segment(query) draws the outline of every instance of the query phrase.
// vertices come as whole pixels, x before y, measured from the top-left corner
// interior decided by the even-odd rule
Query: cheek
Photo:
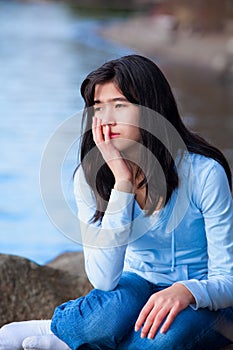
[[[129,129],[127,134],[129,139],[131,139],[135,141],[140,141],[141,139],[141,135],[139,129],[136,127],[131,126]]]
[[[121,111],[120,113],[120,117],[122,121],[123,122],[127,123],[132,126],[138,126],[139,124],[139,113],[137,108],[133,106],[129,107],[131,108],[126,108],[126,109]]]
[[[137,130],[135,132],[135,140],[139,142],[141,141],[141,135],[139,130],[137,127]]]

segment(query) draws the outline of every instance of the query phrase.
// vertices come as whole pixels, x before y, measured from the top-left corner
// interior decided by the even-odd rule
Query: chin
[[[120,152],[124,152],[126,154],[130,152],[130,153],[135,152],[133,153],[137,152],[137,149],[138,141],[131,140],[127,139],[114,139],[112,140],[111,140],[113,144]]]

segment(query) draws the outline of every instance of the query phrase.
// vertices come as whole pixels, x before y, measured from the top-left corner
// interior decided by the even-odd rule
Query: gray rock
[[[27,259],[21,257],[10,255],[0,254],[0,292],[1,296],[0,301],[0,327],[4,324],[11,322],[32,319],[47,319],[51,318],[55,307],[60,304],[68,300],[77,298],[82,295],[84,295],[92,288],[85,275],[83,268],[83,258],[82,253],[67,253],[56,259],[46,266],[41,266]]]
[[[83,253],[79,252],[68,252],[60,255],[46,265],[67,272],[76,276],[81,276],[86,277],[86,275],[84,265],[84,258]]]

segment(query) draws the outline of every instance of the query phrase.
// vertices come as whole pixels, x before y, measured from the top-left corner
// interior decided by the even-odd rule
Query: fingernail
[[[145,334],[141,333],[140,337],[143,338],[145,338]]]
[[[151,333],[150,335],[149,333],[148,338],[148,339],[152,339],[153,338]]]

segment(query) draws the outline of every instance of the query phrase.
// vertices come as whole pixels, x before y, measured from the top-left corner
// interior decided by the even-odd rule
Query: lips
[[[119,137],[120,135],[120,133],[112,133],[111,131],[110,136],[111,140],[113,138]]]

